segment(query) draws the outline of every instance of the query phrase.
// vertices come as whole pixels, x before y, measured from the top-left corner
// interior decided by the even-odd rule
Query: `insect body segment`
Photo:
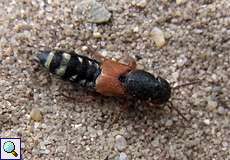
[[[41,64],[51,72],[59,76],[63,79],[68,80],[74,83],[80,84],[82,86],[92,88],[97,92],[103,95],[108,96],[119,96],[124,97],[129,96],[133,97],[137,99],[145,100],[149,100],[155,103],[161,104],[166,103],[169,99],[171,95],[171,89],[169,83],[161,77],[157,77],[143,70],[137,70],[134,63],[124,64],[105,58],[100,62],[90,58],[76,54],[72,53],[66,53],[63,51],[43,51],[38,54],[38,58]]]
[[[125,86],[121,83],[120,79],[121,75],[126,75],[129,71],[130,73],[131,68],[130,66],[115,62],[115,61],[110,60],[106,60],[102,63],[101,68],[101,73],[98,77],[96,83],[96,91],[106,96],[126,96],[127,92]]]
[[[55,74],[65,80],[68,80],[74,83],[80,84],[81,86],[85,87],[94,88],[95,90],[95,86],[96,80],[101,71],[100,67],[100,63],[95,60],[91,59],[87,57],[76,54],[71,53],[67,53],[63,51],[43,51],[39,53],[38,53],[37,57],[40,63],[47,69],[52,73]]]
[[[130,71],[126,76],[120,78],[124,86],[127,90],[128,94],[138,98],[138,99],[147,100],[153,101],[155,103],[159,103],[159,104],[167,102],[170,97],[171,93],[171,89],[169,84],[167,81],[160,77],[156,77],[153,75],[145,71],[141,70],[132,70],[134,71]]]
[[[69,62],[71,58],[71,55],[66,53],[63,53],[62,55],[62,59],[60,65],[58,69],[56,69],[56,74],[60,76],[64,76]]]

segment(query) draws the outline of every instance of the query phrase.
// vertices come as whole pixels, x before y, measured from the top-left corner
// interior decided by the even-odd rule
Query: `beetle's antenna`
[[[174,87],[171,88],[175,90],[176,89],[178,89],[182,87],[194,84],[202,82],[200,81],[202,80],[198,80],[194,81],[186,83],[179,85],[178,85]]]
[[[169,105],[166,106],[168,106],[170,110],[175,110],[179,116],[180,115],[188,124],[190,122],[176,107],[175,108],[173,104],[170,100],[169,102]],[[172,87],[173,90],[175,90],[185,86],[192,85],[198,83],[202,82],[200,81],[202,80],[196,80],[191,82],[190,82],[175,86],[176,87]],[[180,99],[178,98],[173,98],[178,100]]]
[[[170,110],[175,110],[179,116],[180,115],[188,124],[190,122],[178,109],[174,107],[172,102],[170,101],[169,100],[169,105],[166,106],[168,106]]]

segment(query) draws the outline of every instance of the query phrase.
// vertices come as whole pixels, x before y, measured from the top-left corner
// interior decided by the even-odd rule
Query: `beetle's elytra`
[[[89,58],[85,56],[79,55],[73,52],[68,53],[63,51],[42,51],[37,54],[37,58],[40,63],[47,69],[52,73],[57,75],[61,78],[91,89],[103,95],[108,96],[112,96],[133,97],[136,99],[145,100],[149,100],[154,103],[161,104],[165,103],[169,100],[171,93],[171,88],[168,82],[164,79],[160,77],[156,77],[153,75],[143,70],[136,69],[135,63],[129,64],[123,64],[103,57],[101,61],[94,59]]]

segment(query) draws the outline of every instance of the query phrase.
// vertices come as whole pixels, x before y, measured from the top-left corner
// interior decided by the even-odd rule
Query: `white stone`
[[[147,4],[147,0],[135,0],[134,2],[133,0],[133,5],[137,6],[138,7],[144,8]]]
[[[165,44],[166,43],[164,34],[162,30],[156,27],[152,30],[152,38],[158,48],[160,48],[164,46]]]
[[[93,32],[93,37],[97,38],[101,38],[101,36],[102,36],[100,32]]]
[[[186,2],[186,0],[176,0],[176,4],[178,5],[182,4]]]
[[[210,125],[210,120],[209,119],[205,119],[203,122],[207,125]]]
[[[117,135],[115,138],[115,148],[119,151],[121,151],[125,150],[125,149],[127,145],[126,139],[122,136],[121,135]]]

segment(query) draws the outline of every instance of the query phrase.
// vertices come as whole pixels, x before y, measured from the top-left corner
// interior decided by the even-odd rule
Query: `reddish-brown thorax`
[[[107,96],[124,96],[125,94],[125,88],[124,88],[119,80],[120,75],[124,75],[129,72],[132,68],[131,66],[116,62],[117,61],[114,61],[106,59],[102,64],[101,67],[101,73],[97,79],[96,82],[96,91],[101,94]]]

